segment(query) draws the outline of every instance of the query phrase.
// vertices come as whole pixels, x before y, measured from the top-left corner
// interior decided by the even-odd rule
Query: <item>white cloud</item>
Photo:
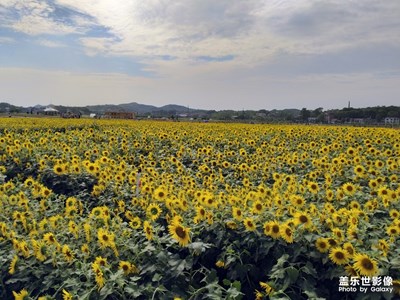
[[[85,0],[57,0],[50,2],[35,0],[18,1],[14,0],[3,0],[1,6],[16,9],[21,16],[8,25],[13,29],[30,35],[82,33],[97,25],[109,32],[112,36],[103,37],[86,35],[81,41],[89,54],[129,55],[148,60],[153,57],[170,56],[183,61],[194,60],[199,56],[208,56],[215,57],[233,54],[237,67],[252,66],[272,59],[277,52],[284,52],[296,54],[317,54],[342,50],[358,44],[373,42],[388,42],[399,45],[400,37],[396,29],[399,25],[400,1],[383,1],[366,0],[361,2],[353,1],[329,0],[325,1],[309,0],[288,1],[276,0],[265,1],[261,0],[238,1],[224,0],[177,0],[173,1],[163,0]],[[63,22],[54,16],[55,6],[67,8],[78,13],[69,15],[69,22]]]
[[[74,33],[81,33],[82,29],[63,22],[52,17],[53,16],[55,9],[45,1],[26,0],[22,1],[16,1],[8,0],[1,3],[2,7],[8,9],[6,10],[12,14],[5,14],[4,20],[0,21],[0,25],[26,34],[35,36],[44,34],[63,35]]]
[[[46,47],[53,48],[60,48],[68,46],[64,44],[63,43],[50,40],[45,39],[41,39],[37,41],[38,44]]]
[[[3,44],[11,44],[15,42],[15,39],[8,37],[0,37],[0,45]]]
[[[20,32],[30,35],[53,34],[57,35],[58,34],[68,34],[76,32],[75,29],[70,26],[58,23],[44,17],[37,15],[32,15],[30,16],[24,16],[19,20],[10,26],[13,29]]]
[[[23,1],[3,0],[1,6],[15,9],[20,17],[10,22],[7,16],[7,26],[30,35],[82,33],[78,39],[87,55],[116,56],[130,56],[139,62],[145,64],[145,70],[150,71],[160,77],[179,79],[196,78],[201,75],[223,77],[238,71],[235,78],[242,78],[262,68],[266,70],[280,67],[275,61],[287,57],[286,73],[293,69],[293,74],[299,75],[296,69],[304,54],[307,58],[337,53],[347,55],[351,49],[360,49],[372,44],[382,47],[389,45],[400,47],[399,25],[400,1],[385,1],[299,0],[295,1],[273,0],[250,0],[246,1],[216,0],[145,0],[57,0],[51,1],[27,0]],[[233,56],[233,60],[227,61],[210,60],[204,59],[199,62],[199,57],[217,57]],[[66,9],[69,13],[61,19],[56,12],[56,7]],[[352,65],[350,60],[347,71],[354,73],[359,71],[351,70]],[[91,29],[95,29],[95,34],[91,35]],[[45,42],[50,46],[49,40]]]
[[[269,1],[253,0],[249,1],[179,0],[174,1],[158,0],[139,1],[109,0],[56,0],[58,4],[91,16],[97,24],[108,29],[113,38],[85,37],[80,40],[90,55],[100,54],[105,55],[128,55],[137,57],[149,64],[152,69],[175,67],[177,59],[193,68],[199,66],[195,62],[197,57],[202,56],[218,57],[232,55],[235,59],[228,65],[240,68],[250,68],[274,59],[276,54],[282,52],[294,54],[319,54],[338,51],[373,42],[399,44],[400,38],[398,32],[400,9],[400,2],[378,2],[370,0],[361,2],[344,2],[340,0],[321,1],[311,0],[287,1],[273,0]],[[175,62],[159,62],[161,56],[175,57]],[[220,61],[213,64],[220,66]],[[159,71],[165,73],[168,69]]]

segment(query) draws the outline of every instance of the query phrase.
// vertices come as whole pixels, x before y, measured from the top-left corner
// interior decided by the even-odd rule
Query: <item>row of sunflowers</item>
[[[397,129],[317,126],[161,122],[115,120],[8,118],[0,121],[0,243],[1,277],[0,298],[7,299],[304,299],[312,298],[390,299],[400,294],[400,184],[400,135]],[[351,291],[344,293],[338,287],[346,277],[376,283],[382,279],[388,289],[372,294]]]

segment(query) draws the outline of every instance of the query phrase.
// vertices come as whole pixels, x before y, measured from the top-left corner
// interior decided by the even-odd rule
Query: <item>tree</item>
[[[303,122],[307,122],[309,117],[310,117],[311,114],[310,111],[305,108],[302,108],[300,112],[300,116]]]

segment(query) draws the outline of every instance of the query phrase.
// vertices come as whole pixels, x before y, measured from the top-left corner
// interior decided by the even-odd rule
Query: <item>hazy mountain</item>
[[[141,104],[134,102],[130,103],[128,103],[116,105],[118,106],[118,108],[125,110],[123,111],[135,112],[141,114],[150,113],[155,111],[159,109],[158,108],[152,105]]]

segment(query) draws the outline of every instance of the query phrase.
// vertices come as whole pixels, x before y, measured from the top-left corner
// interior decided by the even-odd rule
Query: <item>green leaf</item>
[[[310,262],[307,262],[305,266],[303,266],[300,270],[305,273],[311,275],[315,278],[319,277],[318,276],[317,272],[313,266]]]
[[[234,281],[232,284],[233,288],[234,286],[239,292],[241,289],[241,282],[239,281]]]
[[[153,276],[152,280],[153,282],[157,282],[161,280],[162,279],[162,275],[161,275],[157,273]]]
[[[231,281],[225,278],[224,280],[223,278],[223,284],[226,286],[230,286],[231,285]]]
[[[291,266],[291,267],[286,268],[286,272],[288,275],[291,282],[292,283],[296,282],[297,279],[299,274],[299,271],[295,268]]]

